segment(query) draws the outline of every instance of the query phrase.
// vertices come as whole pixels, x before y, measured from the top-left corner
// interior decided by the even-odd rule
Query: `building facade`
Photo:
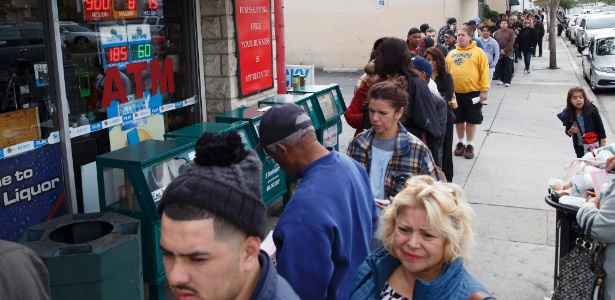
[[[243,106],[254,106],[258,100],[275,94],[275,49],[272,1],[212,0],[13,0],[0,3],[0,198],[0,239],[17,240],[25,228],[63,214],[97,211],[98,201],[92,187],[96,187],[95,157],[148,139],[163,140],[164,134],[199,122],[212,121],[215,115]]]

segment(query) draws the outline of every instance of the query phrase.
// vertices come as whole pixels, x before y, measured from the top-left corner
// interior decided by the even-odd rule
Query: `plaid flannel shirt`
[[[410,178],[416,175],[428,175],[438,179],[437,169],[429,149],[422,141],[408,132],[402,124],[398,122],[399,131],[396,142],[396,146],[392,157],[387,166],[385,175],[384,188],[385,198],[396,195],[402,188],[404,183]],[[347,155],[351,157],[364,166],[368,174],[370,174],[370,170],[372,151],[372,143],[375,133],[372,128],[355,137],[348,147]]]

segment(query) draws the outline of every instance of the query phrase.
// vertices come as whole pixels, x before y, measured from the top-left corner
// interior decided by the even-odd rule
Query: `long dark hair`
[[[446,67],[445,59],[444,56],[440,50],[436,47],[430,47],[423,53],[423,57],[427,59],[427,55],[430,55],[432,58],[436,63],[436,67],[438,75],[439,76],[445,76],[447,72]]]
[[[412,66],[410,49],[402,39],[394,37],[390,37],[383,40],[376,52],[375,65],[376,72],[382,80],[390,76],[402,75],[410,78],[415,77],[419,77],[419,75]]]
[[[409,96],[407,90],[407,82],[405,78],[401,76],[397,76],[395,77],[390,77],[383,81],[378,82],[373,84],[370,88],[367,96],[367,100],[366,105],[369,105],[369,101],[373,99],[389,100],[392,102],[391,105],[397,113],[401,108],[405,108],[408,104]]]
[[[571,100],[574,93],[579,92],[581,93],[584,99],[584,103],[582,109],[588,116],[590,116],[597,112],[596,108],[590,103],[584,90],[580,87],[574,87],[569,89],[567,96],[566,111],[569,121],[572,122],[576,119],[576,108],[572,105]]]

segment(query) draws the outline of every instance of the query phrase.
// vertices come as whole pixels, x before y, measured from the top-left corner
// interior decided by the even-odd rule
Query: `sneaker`
[[[524,69],[523,73],[524,71],[524,74],[527,74],[528,73],[526,69]]]
[[[485,100],[481,103],[484,105],[488,105],[487,100]]]
[[[504,84],[505,83],[501,81],[497,84],[500,85]]]
[[[474,154],[473,147],[472,145],[467,145],[465,149],[465,152],[463,156],[467,159],[472,159],[474,158]]]
[[[462,156],[464,153],[466,148],[463,143],[459,142],[456,146],[454,151],[454,155],[457,156]]]
[[[530,72],[529,68],[527,71],[528,75]]]
[[[510,85],[511,84],[507,83],[503,86],[508,87],[510,87]]]

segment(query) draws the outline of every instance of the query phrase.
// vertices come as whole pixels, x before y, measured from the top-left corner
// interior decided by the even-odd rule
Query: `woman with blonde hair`
[[[463,262],[468,258],[469,249],[473,242],[473,233],[470,225],[473,214],[471,207],[463,197],[461,188],[457,184],[437,182],[430,176],[415,176],[406,182],[402,191],[395,197],[393,202],[385,209],[381,218],[381,234],[384,246],[367,257],[355,275],[350,299],[445,299],[454,300],[477,299],[493,299],[479,281],[474,278],[464,267]]]

